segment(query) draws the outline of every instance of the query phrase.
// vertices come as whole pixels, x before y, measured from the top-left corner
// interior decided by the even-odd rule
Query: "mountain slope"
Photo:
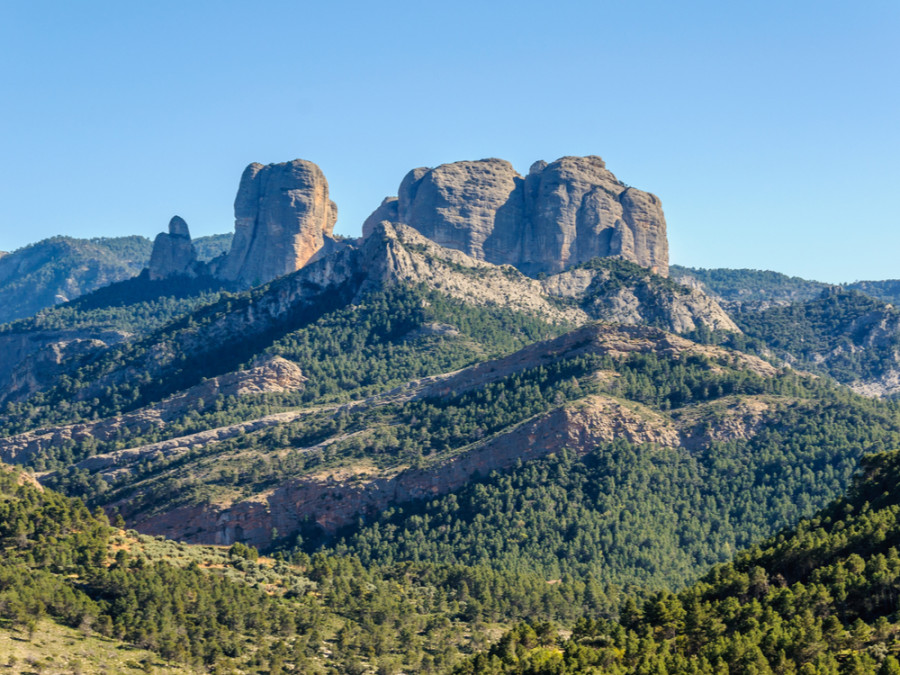
[[[149,262],[152,243],[144,237],[134,236],[111,238],[78,239],[58,236],[35,243],[0,257],[0,324],[31,316],[41,310],[78,297],[104,286],[136,276]],[[195,242],[199,259],[208,260],[220,255],[230,244],[232,234],[199,237]]]
[[[322,555],[260,558],[256,550],[240,544],[228,548],[192,547],[110,527],[102,515],[92,515],[81,503],[36,486],[28,476],[0,466],[0,648],[4,649],[0,667],[16,672],[128,672],[164,668],[165,672],[409,672],[442,673],[515,621],[546,616],[572,621],[586,591],[583,583],[562,591],[534,575],[496,572],[484,567],[403,564],[365,569],[356,560]]]
[[[715,268],[711,269],[693,268],[671,265],[671,278],[689,285],[699,285],[708,293],[726,304],[730,310],[737,309],[745,305],[753,305],[777,303],[781,304],[814,299],[832,285],[782,274],[777,272],[761,270]]]
[[[143,237],[134,236],[109,239],[80,240],[67,237],[54,237],[20,249],[0,258],[0,324],[31,315],[41,309],[71,299],[102,286],[134,276],[139,273],[149,259],[151,243]]]
[[[737,314],[735,318],[748,337],[760,340],[778,357],[797,367],[829,375],[860,393],[876,396],[890,396],[900,392],[900,310],[855,291],[834,289],[826,291],[816,299]]]
[[[212,301],[172,321],[86,353],[66,374],[4,408],[0,456],[39,469],[42,482],[118,514],[142,531],[202,543],[291,547],[299,534],[304,551],[349,552],[375,566],[399,563],[489,565],[543,579],[592,580],[595,595],[614,584],[670,587],[688,583],[704,568],[820,507],[844,489],[860,455],[900,441],[895,409],[848,394],[824,380],[789,372],[748,354],[690,340],[674,333],[717,335],[738,329],[713,299],[622,260],[596,260],[540,280],[438,246],[407,227],[381,224],[367,238],[258,289],[238,294],[217,291]],[[113,316],[116,289],[107,289],[52,314],[64,324],[97,326]],[[26,325],[40,336],[40,316]],[[520,503],[508,494],[532,495]]]
[[[659,587],[687,582],[705,567],[825,504],[845,487],[860,454],[900,442],[897,419],[891,407],[848,394],[822,380],[780,372],[761,360],[717,347],[699,345],[656,329],[594,325],[461,370],[420,380],[355,401],[273,410],[265,417],[211,429],[207,422],[195,433],[89,456],[67,469],[65,463],[99,450],[72,435],[67,447],[61,430],[4,439],[4,453],[28,445],[64,467],[41,480],[119,512],[140,530],[195,542],[272,544],[274,531],[283,544],[301,533],[309,553],[324,545],[376,565],[402,560],[485,564],[557,578],[561,575]],[[495,536],[521,528],[523,539]],[[533,496],[508,504],[507,493]],[[460,513],[453,504],[469,503]]]
[[[726,558],[729,551],[822,504],[841,490],[860,452],[892,442],[897,427],[891,413],[838,393],[826,383],[781,372],[758,358],[688,340],[652,327],[584,323],[595,317],[690,328],[708,322],[722,329],[728,317],[703,295],[623,261],[600,260],[539,281],[440,247],[408,228],[382,225],[366,240],[257,290],[225,297],[187,316],[92,359],[57,385],[7,409],[6,438],[0,440],[1,456],[48,471],[45,482],[120,513],[143,530],[198,542],[271,544],[273,530],[283,538],[306,532],[314,546],[385,507],[465,488],[472,480],[568,449],[578,459],[619,440],[629,445],[620,462],[643,462],[641,446],[655,447],[675,471],[718,487],[740,462],[749,462],[748,503],[725,500],[710,511],[716,518],[745,520],[735,528],[723,528],[714,545],[691,549],[702,516],[688,519],[683,541],[668,540],[652,556],[671,560],[643,577],[650,584],[680,582],[694,576],[703,564]],[[291,387],[229,394],[216,383],[252,370],[261,351],[297,370]],[[802,478],[772,479],[773,457],[796,463]],[[606,581],[636,579],[638,554],[605,575]],[[670,507],[699,514],[708,495],[701,488]],[[835,416],[843,431],[824,441],[817,425]],[[812,432],[800,433],[799,410],[814,419]],[[541,573],[558,569],[546,560],[533,569]],[[662,527],[642,520],[636,531]],[[777,440],[786,433],[791,440],[784,449]],[[552,342],[531,343],[568,332]],[[408,555],[384,550],[378,556]]]
[[[843,491],[861,453],[891,446],[897,439],[897,422],[889,409],[857,398],[806,390],[775,377],[774,381],[748,380],[730,395],[678,402],[667,396],[659,406],[648,393],[619,391],[618,397],[590,394],[506,435],[485,445],[514,449],[505,467],[510,473],[488,476],[492,469],[504,469],[502,462],[489,463],[474,449],[468,450],[482,475],[449,495],[393,507],[342,533],[332,549],[374,563],[397,560],[439,560],[536,570],[550,578],[591,576],[608,583],[669,587],[688,581],[710,564],[729,559],[733,552],[812,512]],[[653,372],[640,358],[619,372],[618,382]],[[734,382],[730,373],[715,383],[696,379],[696,394]],[[535,457],[532,443],[555,454],[521,465]],[[457,475],[444,463],[441,473],[448,482]],[[679,373],[675,370],[660,378],[662,383]]]
[[[858,291],[887,303],[895,304],[900,304],[900,280],[892,279],[894,280],[874,281],[858,281],[844,285],[847,289]]]
[[[900,453],[895,451],[866,458],[860,475],[847,495],[814,517],[737,556],[734,562],[715,568],[703,580],[677,595],[663,592],[643,603],[626,605],[619,622],[586,619],[578,622],[571,637],[558,648],[551,631],[541,638],[525,625],[503,638],[497,646],[457,669],[456,673],[622,673],[637,672],[704,673],[711,672],[900,673],[896,650],[900,628],[895,611],[900,572],[900,490]]]
[[[795,367],[830,376],[864,395],[880,397],[893,396],[900,392],[900,314],[890,303],[896,299],[896,282],[858,282],[841,286],[833,286],[767,271],[715,269],[695,269],[672,266],[672,277],[686,284],[699,286],[718,299],[746,336],[741,338],[728,338],[726,342],[747,350],[780,359]]]
[[[383,225],[357,247],[349,247],[259,289],[217,301],[183,319],[97,356],[66,385],[49,390],[36,406],[66,400],[80,410],[84,399],[99,398],[101,408],[91,410],[103,416],[148,403],[195,384],[203,377],[222,375],[290,332],[369,293],[401,284],[416,284],[474,306],[531,314],[551,325],[578,325],[593,318],[630,323],[650,322],[675,330],[694,330],[700,323],[717,330],[738,330],[714,302],[687,288],[671,293],[671,282],[645,272],[637,275],[628,265],[620,270],[609,263],[570,272],[538,283],[508,266],[498,267],[435,245],[408,227]],[[62,320],[77,324],[81,316],[77,312]],[[10,331],[8,339],[19,339],[20,332],[29,333],[27,325],[23,331]]]

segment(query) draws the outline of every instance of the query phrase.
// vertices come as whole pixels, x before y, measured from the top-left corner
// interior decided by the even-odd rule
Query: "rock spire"
[[[150,280],[159,280],[177,276],[196,276],[197,270],[197,255],[193,245],[187,223],[180,217],[176,215],[170,220],[167,233],[160,233],[155,240],[150,259],[148,272]]]

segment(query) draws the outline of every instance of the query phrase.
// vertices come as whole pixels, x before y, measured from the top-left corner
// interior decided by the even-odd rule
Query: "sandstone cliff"
[[[445,164],[433,169],[421,168],[411,171],[402,181],[396,199],[388,198],[362,225],[365,237],[382,221],[406,223],[442,246],[458,249],[476,258],[498,264],[512,264],[530,276],[555,273],[593,258],[614,256],[633,261],[664,276],[668,274],[668,249],[665,220],[658,197],[624,185],[609,171],[600,157],[564,157],[552,163],[537,162],[523,179],[506,160],[492,159]]]
[[[160,233],[155,240],[148,267],[149,279],[158,280],[178,276],[197,276],[197,253],[191,240],[188,225],[180,216],[174,216],[171,220],[168,227],[168,233]]]
[[[311,162],[299,159],[285,163],[265,165],[253,163],[244,171],[235,201],[235,234],[231,249],[217,271],[218,276],[248,286],[262,284],[300,269],[324,247],[328,251],[336,248],[337,243],[331,234],[337,218],[337,207],[329,198],[327,181],[319,167]]]

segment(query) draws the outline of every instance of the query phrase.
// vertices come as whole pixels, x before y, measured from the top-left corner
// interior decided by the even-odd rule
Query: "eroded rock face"
[[[175,276],[196,276],[197,255],[190,236],[188,225],[183,219],[176,215],[170,221],[167,233],[161,233],[155,238],[148,269],[150,280],[166,279]]]
[[[253,163],[244,171],[235,201],[235,234],[231,250],[217,271],[219,277],[249,286],[263,283],[300,269],[328,243],[333,246],[332,231],[337,218],[337,206],[329,199],[328,184],[320,168],[312,162],[298,159],[287,163],[264,165]]]
[[[601,157],[564,157],[551,163],[535,162],[526,178],[521,177],[508,162],[497,159],[461,162],[412,170],[402,181],[396,199],[389,198],[364,222],[363,233],[365,237],[383,220],[408,224],[440,245],[460,250],[475,258],[498,264],[512,264],[529,275],[554,274],[595,257],[617,256],[637,263],[662,275],[668,274],[668,249],[665,220],[658,197],[627,186],[607,170]]]
[[[248,368],[205,380],[201,383],[145,408],[104,419],[21,433],[0,439],[0,461],[10,463],[27,463],[53,446],[73,440],[82,442],[89,438],[104,442],[117,438],[122,431],[138,434],[161,428],[192,410],[203,412],[214,407],[217,397],[230,397],[301,390],[307,380],[297,365],[278,356],[259,357]],[[165,455],[185,447],[231,437],[266,425],[266,419],[247,424],[238,424],[194,434],[192,440],[162,441],[137,448],[91,457],[79,465],[92,471],[111,466],[115,468],[126,459],[144,459],[159,452]]]

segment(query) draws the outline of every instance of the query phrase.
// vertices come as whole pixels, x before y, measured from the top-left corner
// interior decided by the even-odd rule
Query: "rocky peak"
[[[235,201],[235,235],[231,249],[218,270],[218,276],[247,286],[268,282],[275,278],[298,270],[317,255],[334,249],[338,245],[331,235],[337,216],[337,207],[329,198],[328,184],[320,168],[312,162],[298,159],[287,163],[264,165],[252,163],[244,171]]]
[[[160,233],[155,240],[149,264],[149,279],[158,280],[176,276],[196,276],[197,255],[191,239],[187,223],[180,217],[176,215],[170,220],[167,233]]]
[[[534,162],[527,177],[520,176],[507,161],[497,159],[457,162],[433,168],[415,168],[402,181],[396,199],[388,198],[364,223],[362,235],[366,236],[383,220],[408,224],[440,245],[460,250],[478,259],[498,264],[511,264],[530,275],[553,274],[596,257],[620,257],[637,263],[662,275],[668,275],[668,250],[665,219],[657,196],[626,186],[607,169],[601,157],[563,157],[551,163]]]
[[[705,324],[708,329],[736,332],[741,331],[715,301],[697,289],[690,289],[625,260],[595,260],[537,281],[507,266],[494,265],[457,249],[439,245],[410,226],[384,220],[371,228],[358,249],[349,249],[345,257],[335,256],[309,266],[301,273],[307,283],[319,288],[339,285],[356,278],[362,289],[387,286],[397,282],[421,284],[471,304],[508,307],[538,315],[548,321],[581,324],[596,320],[631,325],[653,324],[677,333],[690,333]]]

